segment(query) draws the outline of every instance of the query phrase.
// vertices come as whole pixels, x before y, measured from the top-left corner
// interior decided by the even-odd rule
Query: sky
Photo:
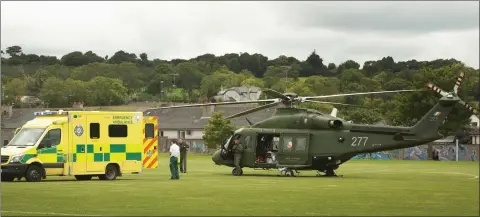
[[[455,58],[474,68],[479,68],[479,1],[421,2],[410,1],[402,2],[266,2],[169,2],[163,1],[99,2],[95,1],[73,2],[27,2],[1,1],[1,47],[4,51],[8,46],[20,45],[25,53],[61,56],[73,51],[93,51],[101,56],[112,55],[119,50],[139,54],[143,52],[147,53],[149,58],[171,59],[178,58],[188,59],[207,53],[218,55],[243,52],[263,54],[273,59],[281,55],[292,56],[304,61],[313,50],[323,59],[325,64],[332,62],[337,65],[351,59],[363,65],[364,61],[380,59],[387,56],[393,57],[395,61],[418,60],[432,60],[440,58]]]

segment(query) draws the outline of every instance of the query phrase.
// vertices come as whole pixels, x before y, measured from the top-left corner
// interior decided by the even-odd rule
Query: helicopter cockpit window
[[[305,152],[306,146],[306,142],[307,142],[306,138],[296,138],[295,152]]]
[[[293,147],[293,141],[292,137],[283,137],[283,140],[282,149],[284,152],[288,152],[292,151]]]
[[[239,139],[241,135],[237,134],[232,136],[228,139],[228,140],[226,144],[226,148],[231,148],[233,146],[234,140]]]

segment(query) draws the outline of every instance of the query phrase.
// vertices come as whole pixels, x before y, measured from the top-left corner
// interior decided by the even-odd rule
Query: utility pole
[[[4,96],[4,92],[3,85],[0,78],[0,91],[1,91],[0,98],[0,108],[2,108],[0,115],[0,141],[2,142],[1,146],[2,148],[4,144],[3,140],[4,141],[2,133],[3,129],[3,124],[4,126],[3,119],[3,108],[2,101]],[[0,76],[1,78],[1,69],[0,71]]]
[[[458,138],[456,138],[456,152],[455,150],[456,156],[456,161],[458,161],[458,153],[459,148],[458,144],[459,146],[458,142]]]
[[[289,87],[287,86],[288,76],[288,70],[289,70],[293,67],[289,66],[280,66],[280,67],[285,69],[285,88]]]
[[[173,76],[174,81],[173,82],[173,86],[171,87],[176,88],[175,82],[176,80],[176,76],[180,75],[177,73],[173,73],[175,74],[171,74],[169,75]],[[174,96],[173,101],[173,105],[175,105],[175,94],[173,94],[173,98]]]
[[[162,104],[163,102],[163,92],[164,94],[163,86],[163,82],[165,81],[161,80],[160,83],[161,92],[160,95],[160,100]]]

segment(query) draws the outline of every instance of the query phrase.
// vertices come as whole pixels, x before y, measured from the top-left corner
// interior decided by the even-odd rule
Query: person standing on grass
[[[177,140],[180,147],[180,172],[182,173],[186,173],[187,169],[187,151],[189,147],[189,145],[181,138]]]
[[[244,148],[242,144],[237,140],[239,139],[235,139],[234,142],[234,146],[233,144],[232,150],[234,154],[234,165],[236,169],[236,175],[239,175],[241,170],[240,164],[241,162],[242,154],[244,150]]]
[[[179,177],[178,164],[178,160],[180,153],[180,149],[178,145],[174,142],[173,141],[169,151],[170,153],[170,164],[171,180],[177,179],[178,181]]]

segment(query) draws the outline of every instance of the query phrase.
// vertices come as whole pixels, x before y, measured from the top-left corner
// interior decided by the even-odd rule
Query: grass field
[[[50,177],[45,181],[37,183],[17,182],[1,183],[1,216],[26,215],[101,215],[105,216],[160,215],[288,215],[306,216],[335,215],[374,215],[378,216],[395,215],[410,215],[479,216],[479,162],[392,161],[353,160],[343,165],[337,172],[342,178],[315,177],[316,172],[301,172],[300,177],[277,177],[275,171],[244,169],[244,177],[235,177],[231,175],[231,168],[213,165],[209,156],[200,156],[188,155],[188,174],[181,174],[181,180],[169,180],[169,173],[167,156],[162,155],[159,169],[151,169],[140,175],[127,175],[115,181],[100,181],[96,178],[90,181],[77,181],[72,177]]]

